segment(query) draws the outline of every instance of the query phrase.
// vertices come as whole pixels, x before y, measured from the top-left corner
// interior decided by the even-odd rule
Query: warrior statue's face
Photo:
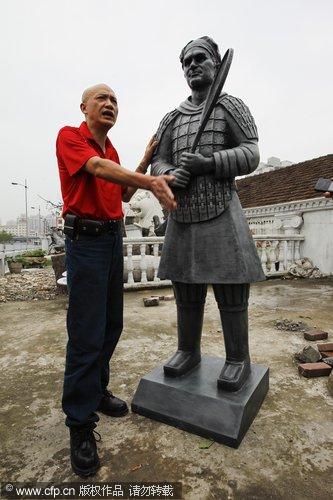
[[[190,88],[194,90],[198,90],[210,86],[214,78],[215,72],[215,64],[210,54],[204,49],[200,47],[192,47],[185,55],[183,62],[184,75]]]

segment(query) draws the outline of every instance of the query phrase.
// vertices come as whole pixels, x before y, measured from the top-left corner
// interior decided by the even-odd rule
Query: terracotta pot
[[[22,270],[22,263],[20,262],[8,262],[8,267],[11,274],[20,274]]]

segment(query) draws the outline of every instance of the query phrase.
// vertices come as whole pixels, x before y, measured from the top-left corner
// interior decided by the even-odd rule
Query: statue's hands
[[[168,184],[174,188],[179,188],[184,189],[188,184],[190,180],[191,175],[188,171],[181,168],[177,168],[174,170],[170,171],[170,174],[176,178]]]
[[[204,175],[210,173],[214,171],[214,157],[206,157],[199,153],[196,154],[184,152],[181,157],[180,166],[191,174],[195,176],[200,175]]]
[[[156,148],[158,144],[158,142],[156,139],[155,134],[150,140],[146,147],[144,155],[139,165],[136,170],[138,172],[144,174],[146,173],[149,166],[151,162],[152,157]]]

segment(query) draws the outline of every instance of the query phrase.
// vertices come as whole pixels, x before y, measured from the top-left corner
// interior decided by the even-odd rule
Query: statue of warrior
[[[172,184],[177,201],[177,208],[169,216],[158,276],[172,281],[177,305],[178,335],[178,350],[164,366],[166,376],[177,377],[183,375],[201,362],[200,346],[207,284],[212,285],[220,313],[226,352],[226,359],[217,383],[219,388],[235,392],[242,387],[251,370],[248,340],[248,304],[250,283],[264,280],[265,278],[255,246],[236,191],[235,177],[253,172],[259,164],[258,137],[257,128],[248,108],[240,99],[224,93],[220,94],[202,134],[197,148],[194,153],[190,152],[198,127],[203,107],[221,60],[218,45],[210,38],[205,36],[188,43],[181,52],[180,59],[186,80],[191,90],[191,95],[174,110],[167,114],[161,122],[157,134],[159,144],[152,162],[152,175],[169,174],[176,176]]]

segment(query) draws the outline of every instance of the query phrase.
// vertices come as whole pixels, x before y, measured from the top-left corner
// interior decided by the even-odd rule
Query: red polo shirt
[[[68,212],[84,218],[102,220],[119,219],[123,217],[121,198],[122,192],[122,186],[96,177],[82,168],[91,157],[97,156],[108,159],[120,164],[118,155],[110,140],[106,139],[106,149],[105,154],[95,141],[86,123],[82,122],[79,128],[67,126],[60,130],[57,138],[56,147],[62,195],[64,203],[63,210],[63,218]]]

